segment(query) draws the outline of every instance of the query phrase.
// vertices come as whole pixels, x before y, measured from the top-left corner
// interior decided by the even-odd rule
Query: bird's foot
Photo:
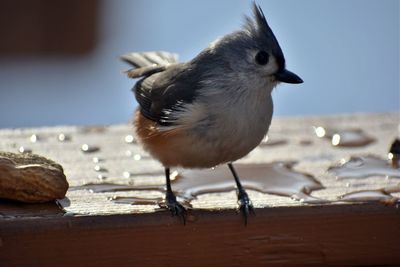
[[[242,190],[238,190],[238,198],[239,210],[242,214],[244,218],[245,222],[246,227],[247,225],[247,221],[248,217],[250,214],[255,215],[254,209],[251,201],[248,195],[244,189],[240,189]]]
[[[183,222],[184,226],[186,223],[186,216],[187,212],[185,207],[177,201],[176,196],[171,192],[167,192],[165,201],[166,207],[171,213],[172,216],[177,216],[181,218]]]

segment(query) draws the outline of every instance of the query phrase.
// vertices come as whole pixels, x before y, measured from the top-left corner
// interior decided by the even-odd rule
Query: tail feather
[[[129,78],[138,78],[144,76],[148,76],[155,73],[162,71],[163,71],[167,68],[165,66],[151,65],[150,66],[137,68],[133,68],[126,71],[125,72]]]
[[[177,63],[178,58],[177,54],[161,51],[156,51],[152,52],[130,53],[121,56],[120,59],[132,65],[137,68],[148,67],[154,65],[163,66],[175,63]]]

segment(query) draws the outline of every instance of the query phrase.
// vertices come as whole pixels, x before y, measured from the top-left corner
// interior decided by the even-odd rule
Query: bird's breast
[[[192,130],[198,141],[211,144],[215,149],[213,153],[224,153],[232,155],[230,162],[246,155],[258,145],[266,134],[272,119],[273,107],[272,99],[269,93],[258,98],[249,96],[247,97],[226,99],[218,103],[214,98],[213,103],[208,103],[204,111],[204,117],[196,123]]]

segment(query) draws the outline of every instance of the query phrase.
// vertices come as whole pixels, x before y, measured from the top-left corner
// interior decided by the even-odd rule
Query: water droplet
[[[341,136],[338,134],[334,134],[332,137],[332,141],[331,141],[333,146],[336,146],[340,144],[340,142]]]
[[[388,157],[388,158],[391,162],[393,168],[400,168],[400,139],[398,139],[396,138],[393,142],[389,150]]]
[[[340,201],[353,202],[376,202],[376,201],[385,203],[386,204],[395,204],[399,199],[391,195],[390,192],[386,191],[386,189],[382,189],[380,190],[368,190],[356,191],[345,194],[339,197]]]
[[[104,180],[108,177],[102,174],[98,174],[97,178],[101,181],[102,181]]]
[[[142,159],[140,158],[142,158],[140,154],[136,154],[133,156],[134,160],[138,161]]]
[[[133,155],[132,151],[128,150],[125,152],[125,154],[127,157],[131,157]]]
[[[100,148],[96,146],[92,146],[87,144],[83,144],[81,147],[81,150],[85,153],[92,153],[100,150]]]
[[[346,178],[361,178],[373,176],[379,176],[400,177],[400,169],[396,169],[392,168],[390,164],[385,160],[372,156],[367,156],[363,157],[352,157],[347,161],[341,161],[339,165],[330,167],[328,171],[333,174],[339,179]]]
[[[36,143],[39,139],[39,138],[36,134],[32,134],[29,139],[31,141],[29,142]]]
[[[179,172],[176,170],[174,170],[170,175],[171,182],[172,181],[174,181],[179,178]]]
[[[315,135],[316,133],[317,137],[321,138],[325,136],[326,132],[325,128],[320,126],[318,127],[314,127]]]
[[[28,148],[21,146],[18,148],[18,151],[21,153],[32,153],[32,150]]]
[[[95,171],[100,172],[108,172],[108,170],[107,169],[102,167],[98,165],[95,165],[94,168]]]
[[[133,135],[126,135],[125,138],[125,142],[128,143],[135,143],[135,139],[134,139]]]
[[[124,171],[123,173],[123,177],[126,178],[130,178],[131,177],[131,173],[127,171]]]
[[[63,134],[65,133],[61,133],[57,136],[57,140],[60,142],[64,142],[72,140],[70,139],[72,138],[68,135]]]
[[[100,158],[98,157],[93,157],[92,159],[93,163],[98,163],[104,161]]]

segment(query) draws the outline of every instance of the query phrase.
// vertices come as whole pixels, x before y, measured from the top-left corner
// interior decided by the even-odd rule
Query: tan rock
[[[0,198],[14,200],[31,203],[36,203],[47,202],[52,200],[64,198],[69,185],[64,174],[63,169],[60,165],[46,158],[33,154],[20,154],[5,152],[0,152]]]

